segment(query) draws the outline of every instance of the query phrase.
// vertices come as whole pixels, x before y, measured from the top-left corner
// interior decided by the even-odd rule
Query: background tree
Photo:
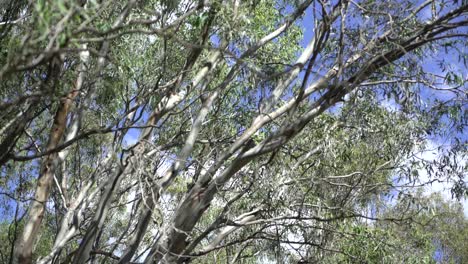
[[[156,263],[353,262],[386,262],[447,260],[462,263],[466,220],[454,203],[426,197],[418,188],[435,182],[450,181],[454,198],[466,198],[466,50],[468,22],[467,1],[339,1],[281,1],[265,0],[243,1],[41,1],[3,1],[0,7],[0,168],[1,230],[8,230],[0,254],[4,262],[37,263],[135,262]]]

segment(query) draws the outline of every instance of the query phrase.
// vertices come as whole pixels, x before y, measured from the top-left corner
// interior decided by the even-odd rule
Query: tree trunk
[[[25,224],[24,229],[18,240],[18,242],[15,247],[15,263],[32,263],[32,255],[33,245],[39,233],[42,220],[44,216],[45,208],[50,192],[50,187],[53,181],[55,171],[59,162],[58,153],[53,153],[46,156],[43,160],[39,177],[37,181],[37,185],[34,199],[31,203],[27,220]],[[66,119],[71,105],[78,92],[77,90],[72,90],[66,97],[62,98],[59,106],[55,115],[54,120],[46,150],[47,151],[51,150],[57,147],[63,136],[66,126]]]

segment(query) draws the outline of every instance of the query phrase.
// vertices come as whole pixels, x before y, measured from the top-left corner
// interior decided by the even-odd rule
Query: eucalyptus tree
[[[356,263],[355,256],[361,261],[370,263],[466,263],[466,250],[462,249],[467,240],[466,235],[468,231],[468,222],[460,204],[447,203],[440,194],[435,194],[424,196],[420,192],[415,194],[412,205],[408,206],[404,199],[400,199],[396,205],[388,210],[383,210],[379,213],[380,217],[399,214],[404,211],[411,211],[414,219],[406,220],[405,224],[398,222],[381,221],[371,227],[362,222],[349,221],[341,225],[338,229],[337,247],[347,254],[329,254],[324,259],[324,263]],[[452,242],[443,241],[447,239]]]
[[[13,229],[9,257],[11,262],[30,263],[142,262],[146,263],[292,261],[322,261],[332,253],[363,261],[358,254],[343,249],[339,236],[350,232],[345,225],[352,220],[405,221],[414,216],[412,211],[379,216],[378,210],[391,206],[391,196],[409,197],[422,169],[429,176],[421,183],[447,179],[454,182],[453,193],[459,198],[466,194],[465,178],[466,174],[466,100],[465,79],[468,8],[466,1],[344,1],[276,1],[272,0],[230,1],[91,1],[3,1],[1,6],[0,133],[1,196],[5,218]],[[438,142],[444,142],[436,159],[426,160],[420,154]]]

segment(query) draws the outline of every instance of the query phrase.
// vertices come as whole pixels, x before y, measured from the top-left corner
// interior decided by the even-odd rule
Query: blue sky
[[[447,73],[441,70],[437,65],[438,60],[443,59],[450,62],[450,67],[466,79],[468,78],[468,72],[465,66],[459,62],[456,54],[452,52],[445,53],[444,50],[440,52],[436,53],[434,57],[428,57],[424,64],[424,69],[429,72],[439,74],[444,76]],[[314,33],[310,25],[313,20],[312,13],[312,9],[308,8],[300,24],[304,27],[304,37],[301,43],[304,47],[312,38]],[[434,183],[426,188],[426,193],[439,192],[447,199],[452,199],[450,189],[452,185],[450,181],[446,182],[440,183]],[[420,155],[426,159],[434,159],[439,153],[435,152],[436,146],[443,143],[446,143],[446,140],[442,138],[433,138],[428,141],[429,150]],[[435,99],[446,100],[451,99],[450,93],[428,89],[426,89],[427,93],[422,93],[423,100],[432,101]],[[126,144],[131,145],[137,141],[140,131],[137,129],[130,129],[124,138]],[[382,104],[386,107],[398,111],[398,108],[394,102],[390,101],[382,101]],[[13,211],[5,212],[1,206],[0,210],[1,220],[6,220]],[[461,202],[463,203],[465,216],[468,216],[468,201],[466,197]],[[426,181],[429,177],[421,171],[421,181]],[[422,14],[423,17],[430,16],[430,13],[427,8]],[[9,203],[13,207],[15,203],[5,197],[1,200],[5,199]],[[465,133],[461,138],[465,140],[468,140],[468,135]],[[300,80],[304,77],[302,72],[298,78]],[[143,115],[144,119],[146,119],[147,115]],[[466,163],[466,159],[461,161]]]

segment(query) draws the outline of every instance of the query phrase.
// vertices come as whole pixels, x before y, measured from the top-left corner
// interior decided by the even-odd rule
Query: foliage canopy
[[[107,0],[0,1],[0,231],[0,262],[5,263],[184,263],[400,263],[467,262],[468,223],[459,204],[423,190],[426,185],[448,181],[454,198],[463,199],[467,196],[467,100],[466,79],[468,24],[468,5],[467,1],[430,0],[426,1],[402,0],[375,1],[269,0],[182,0],[115,1]]]

